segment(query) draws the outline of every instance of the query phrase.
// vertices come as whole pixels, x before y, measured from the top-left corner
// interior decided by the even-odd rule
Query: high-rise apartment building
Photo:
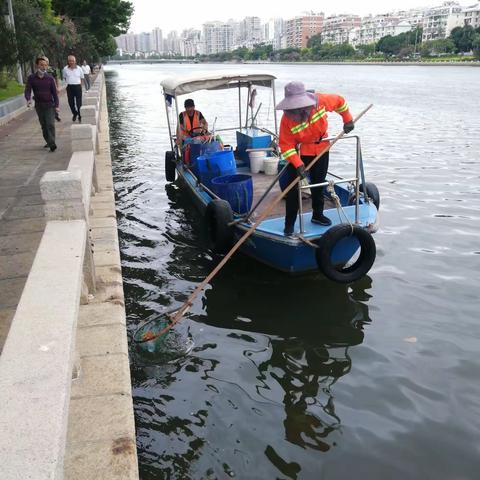
[[[163,51],[163,36],[162,31],[161,29],[157,27],[151,32],[151,36],[152,50],[158,53],[162,53]]]
[[[208,22],[203,25],[203,30],[202,35],[204,46],[205,54],[214,54],[225,51],[231,51],[233,44],[233,29],[232,24],[220,22]]]
[[[445,38],[448,36],[447,27],[448,21],[451,16],[462,12],[462,7],[456,2],[447,1],[449,2],[444,2],[442,6],[427,9],[423,21],[423,30],[422,41],[427,41]]]
[[[304,48],[307,47],[308,40],[313,36],[322,32],[324,21],[324,13],[313,14],[313,13],[305,16],[301,16],[285,21],[283,33],[286,39],[286,47]]]
[[[361,17],[357,15],[343,14],[341,15],[334,15],[324,19],[322,34],[321,33],[323,43],[339,44],[348,43],[352,30],[361,27]]]
[[[349,43],[354,46],[361,45],[367,45],[378,41],[383,37],[389,35],[394,36],[408,31],[412,29],[412,26],[406,21],[402,21],[399,16],[390,13],[372,16],[370,15],[362,18],[360,26],[355,28],[350,31],[349,39]]]

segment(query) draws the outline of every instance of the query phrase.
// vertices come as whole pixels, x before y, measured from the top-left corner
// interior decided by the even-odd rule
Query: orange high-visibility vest
[[[182,131],[182,133],[188,136],[190,136],[192,132],[193,129],[201,127],[200,120],[200,112],[195,110],[194,113],[193,118],[193,122],[190,121],[190,117],[186,111],[183,112],[183,124],[181,125]]]
[[[328,129],[327,112],[336,112],[341,115],[344,123],[350,122],[353,118],[349,110],[348,105],[343,97],[335,94],[326,94],[316,93],[317,100],[317,104],[312,107],[309,117],[306,121],[299,123],[289,119],[284,113],[281,120],[279,139],[279,145],[283,158],[289,161],[296,168],[303,164],[300,155],[309,156],[317,156],[330,142],[321,142],[321,139],[328,137]],[[297,152],[297,145],[301,143],[300,152]]]

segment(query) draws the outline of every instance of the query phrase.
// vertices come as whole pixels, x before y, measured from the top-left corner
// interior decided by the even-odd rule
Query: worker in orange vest
[[[195,137],[204,135],[208,133],[208,124],[201,112],[195,109],[195,105],[193,99],[186,99],[184,103],[185,111],[179,114],[179,119],[177,127],[177,144],[181,146],[185,138],[190,137]]]
[[[353,119],[345,99],[339,95],[307,92],[302,82],[292,81],[285,86],[285,98],[276,106],[276,110],[284,110],[280,126],[279,145],[283,158],[289,162],[287,170],[291,183],[297,175],[304,179],[306,178],[305,166],[309,164],[329,143],[321,140],[328,137],[328,130],[327,112],[336,112],[341,115],[344,124],[343,128],[345,133],[351,132],[354,127]],[[290,236],[293,232],[299,206],[298,185],[286,194],[286,212],[284,234]],[[324,187],[311,188],[312,204],[312,222],[326,226],[331,225],[331,220],[323,214],[324,204]],[[311,183],[315,184],[325,182],[329,161],[329,153],[325,152],[309,171]]]

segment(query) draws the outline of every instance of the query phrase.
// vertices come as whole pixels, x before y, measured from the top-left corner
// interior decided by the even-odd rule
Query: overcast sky
[[[241,20],[246,16],[258,16],[264,21],[270,18],[279,17],[286,19],[299,15],[306,11],[323,12],[327,15],[345,13],[354,13],[362,16],[371,13],[385,13],[393,10],[440,5],[444,0],[361,0],[332,0],[328,1],[312,0],[291,1],[271,0],[209,0],[205,1],[197,0],[179,0],[172,2],[153,0],[129,0],[134,4],[135,11],[132,17],[130,31],[136,33],[150,31],[156,27],[160,27],[165,32],[176,30],[180,31],[186,28],[200,28],[203,22],[216,20],[225,21],[229,19]],[[465,2],[460,0],[459,3],[465,5],[476,2],[473,0]]]

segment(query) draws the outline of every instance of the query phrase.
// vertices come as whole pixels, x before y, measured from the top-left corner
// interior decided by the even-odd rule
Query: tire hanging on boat
[[[371,269],[376,257],[376,247],[372,236],[367,230],[355,225],[341,224],[343,225],[336,225],[329,229],[321,238],[315,253],[317,264],[321,272],[330,280],[341,283],[348,283],[353,282],[363,277]],[[358,257],[354,263],[346,268],[342,268],[333,264],[331,259],[333,251],[338,242],[351,236],[355,236],[360,246],[360,252]]]
[[[208,203],[205,216],[208,230],[209,238],[212,250],[216,253],[223,254],[229,251],[233,243],[233,228],[227,224],[233,222],[233,214],[230,205],[226,200],[216,199]]]
[[[359,185],[359,191],[364,193],[366,189],[366,195],[369,197],[379,211],[380,201],[380,195],[379,191],[377,187],[374,183],[370,182],[365,182],[367,183]],[[356,197],[354,193],[349,199],[349,205],[354,205],[356,202]]]
[[[165,176],[167,181],[170,182],[174,182],[176,177],[176,168],[175,153],[172,151],[166,151],[165,156]]]

